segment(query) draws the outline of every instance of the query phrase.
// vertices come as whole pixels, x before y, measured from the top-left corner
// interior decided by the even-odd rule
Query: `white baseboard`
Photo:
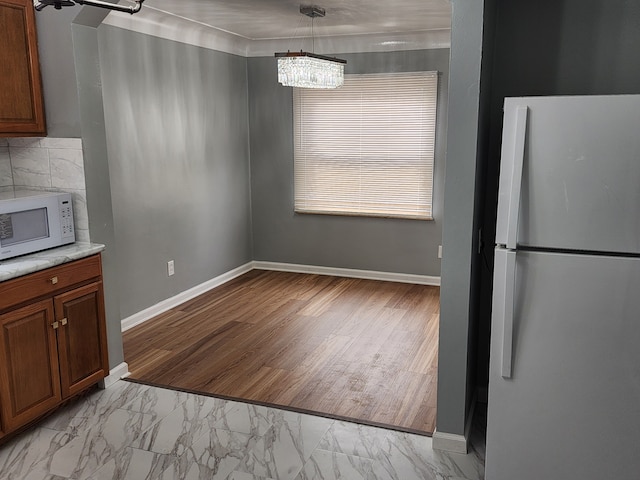
[[[123,332],[152,318],[202,294],[235,278],[253,269],[253,261],[222,274],[214,278],[149,307],[126,318],[121,321],[121,327]]]
[[[473,421],[477,399],[475,395],[474,396],[466,422],[464,435],[446,433],[435,430],[432,439],[432,445],[433,449],[465,454],[468,453],[469,442]]]
[[[451,434],[437,431],[437,428],[432,437],[432,445],[433,449],[457,453],[461,453],[466,454],[468,451],[468,439],[463,435]]]
[[[206,292],[254,269],[281,271],[296,273],[304,273],[366,279],[439,286],[441,277],[410,274],[328,267],[259,261],[253,261],[225,273],[145,309],[126,318],[121,321],[121,328],[123,332]]]
[[[109,375],[102,380],[101,388],[107,388],[112,385],[116,383],[120,379],[128,377],[130,374],[128,368],[128,364],[125,362],[123,362],[112,369],[111,368]]]
[[[410,283],[438,286],[440,285],[440,277],[434,276],[374,271],[331,267],[271,262],[259,261],[254,261],[252,267],[256,269],[282,271],[296,273],[305,273],[355,278]]]

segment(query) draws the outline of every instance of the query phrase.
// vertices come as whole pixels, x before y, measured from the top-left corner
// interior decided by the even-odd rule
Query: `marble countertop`
[[[46,269],[58,265],[82,258],[101,252],[105,247],[103,244],[76,242],[75,243],[6,260],[0,260],[0,282],[21,276],[30,273]]]

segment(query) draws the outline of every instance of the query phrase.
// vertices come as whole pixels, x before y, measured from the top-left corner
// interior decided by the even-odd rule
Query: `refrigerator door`
[[[506,98],[505,105],[496,243],[507,245],[510,231],[517,229],[517,244],[521,246],[569,250],[640,254],[640,126],[640,95],[615,95],[610,96],[538,97]],[[517,214],[512,214],[514,197],[520,200]],[[528,114],[522,122],[522,109],[526,107]],[[521,153],[518,147],[523,141],[525,147]],[[519,171],[517,162],[523,162]]]
[[[499,306],[505,304],[500,288],[494,290],[494,307],[492,327],[486,458],[486,480],[531,480],[550,479],[579,480],[626,479],[637,478],[640,471],[639,441],[640,437],[640,294],[640,258],[630,258],[538,252],[518,252],[516,256],[515,289],[511,320],[495,319],[504,313]],[[512,351],[511,378],[503,378],[504,323],[512,325]],[[497,249],[496,264],[506,264],[507,250]],[[514,281],[504,278],[504,269],[497,266],[495,283]]]

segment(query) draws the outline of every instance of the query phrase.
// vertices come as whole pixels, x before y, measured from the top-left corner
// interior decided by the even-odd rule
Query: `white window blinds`
[[[295,212],[432,219],[432,190],[438,77],[437,72],[413,72],[407,73],[355,75],[346,76],[344,85],[336,90],[293,89],[294,128]]]

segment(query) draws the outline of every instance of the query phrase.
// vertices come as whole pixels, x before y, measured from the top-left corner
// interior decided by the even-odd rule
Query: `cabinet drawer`
[[[0,299],[0,311],[10,307],[36,298],[54,293],[101,276],[101,263],[100,254],[89,257],[54,267],[0,283],[1,294]]]

